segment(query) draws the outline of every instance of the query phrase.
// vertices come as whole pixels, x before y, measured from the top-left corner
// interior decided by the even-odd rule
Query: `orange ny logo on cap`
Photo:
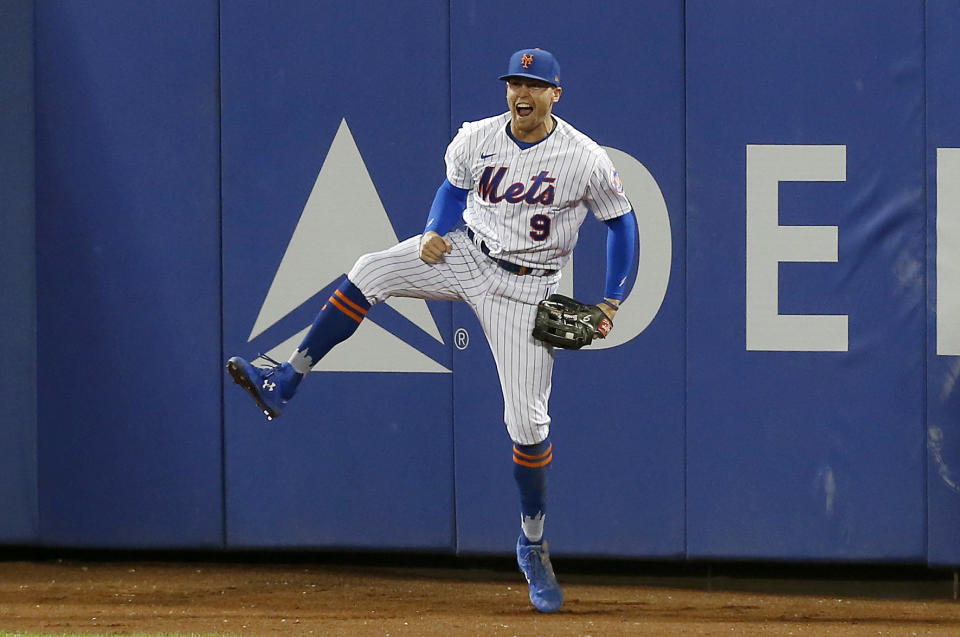
[[[534,58],[533,54],[523,54],[521,60],[521,64],[525,69],[530,67],[533,62]]]

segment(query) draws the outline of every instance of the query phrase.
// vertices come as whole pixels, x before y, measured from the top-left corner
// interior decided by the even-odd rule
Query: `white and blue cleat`
[[[518,564],[528,583],[530,601],[537,610],[544,613],[556,612],[561,609],[564,599],[563,593],[558,583],[550,560],[547,543],[537,544],[526,544],[521,534],[516,547]]]
[[[295,378],[297,374],[288,362],[281,363],[261,355],[265,359],[272,363],[271,367],[257,367],[240,357],[233,357],[229,359],[226,366],[235,383],[247,391],[269,420],[278,417],[295,391],[297,383]]]

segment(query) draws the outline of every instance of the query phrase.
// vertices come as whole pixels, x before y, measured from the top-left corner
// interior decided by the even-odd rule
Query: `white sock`
[[[539,543],[543,537],[545,514],[541,513],[534,517],[526,516],[521,515],[521,521],[522,531],[529,542],[534,543]]]
[[[309,373],[314,363],[313,359],[306,354],[306,352],[296,350],[291,356],[288,361],[296,372],[304,375]]]

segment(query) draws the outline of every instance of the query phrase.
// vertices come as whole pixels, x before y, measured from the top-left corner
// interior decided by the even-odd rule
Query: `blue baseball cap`
[[[506,80],[512,77],[523,77],[540,80],[556,86],[560,86],[560,66],[554,56],[548,51],[536,48],[518,50],[510,57],[507,73],[499,77],[500,80]]]

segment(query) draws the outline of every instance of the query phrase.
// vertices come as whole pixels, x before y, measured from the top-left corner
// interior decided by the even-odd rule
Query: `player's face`
[[[538,141],[546,136],[552,129],[551,113],[553,104],[559,100],[562,89],[542,81],[520,77],[508,79],[506,97],[512,116],[511,131],[518,140],[529,142]]]

